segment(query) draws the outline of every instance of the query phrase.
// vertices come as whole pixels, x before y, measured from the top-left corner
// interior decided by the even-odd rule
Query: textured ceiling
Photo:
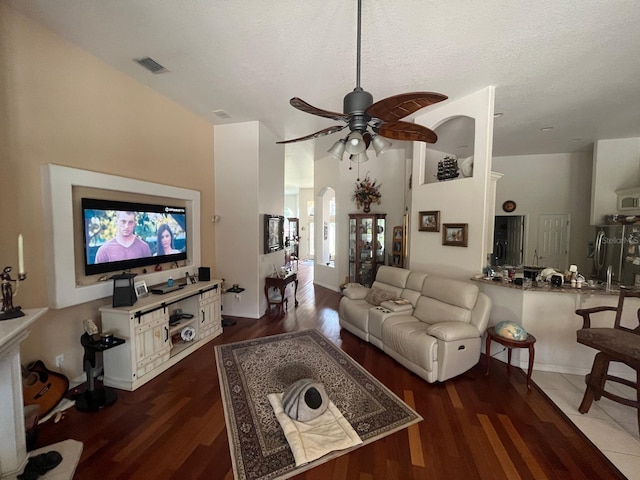
[[[636,0],[526,0],[448,0],[363,0],[361,86],[378,100],[394,94],[415,91],[436,91],[456,99],[493,84],[496,88],[496,111],[505,114],[495,121],[493,156],[567,152],[589,148],[596,139],[640,137],[640,3]],[[289,105],[288,100],[295,95],[318,107],[342,112],[342,97],[355,87],[356,31],[356,0],[191,0],[187,1],[165,0],[1,0],[109,64],[180,103],[215,124],[259,120],[282,139],[302,136],[336,123],[299,112]],[[300,186],[307,186],[314,146],[298,144],[287,149],[287,170],[297,163]],[[170,72],[154,76],[131,60],[148,55],[167,68]],[[212,112],[221,108],[232,117],[222,121]],[[543,132],[539,129],[549,126],[554,129]]]

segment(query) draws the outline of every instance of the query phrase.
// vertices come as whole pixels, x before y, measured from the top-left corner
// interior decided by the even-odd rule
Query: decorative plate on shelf
[[[185,341],[190,341],[194,340],[195,336],[195,329],[192,327],[185,327],[181,332],[181,338]]]
[[[511,200],[508,200],[503,203],[502,207],[504,211],[510,213],[516,210],[516,204],[515,202]]]
[[[379,234],[383,233],[383,227],[381,226],[377,226],[377,233]]]

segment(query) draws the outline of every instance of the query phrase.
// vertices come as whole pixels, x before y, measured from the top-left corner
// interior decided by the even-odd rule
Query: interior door
[[[569,225],[569,214],[544,214],[539,216],[537,246],[536,250],[539,254],[540,262],[542,266],[563,270],[568,268]]]

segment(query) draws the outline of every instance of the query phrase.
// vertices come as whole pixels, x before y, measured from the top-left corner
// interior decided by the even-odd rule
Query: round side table
[[[528,334],[526,339],[521,341],[505,338],[496,334],[494,326],[487,329],[486,348],[487,366],[485,375],[489,375],[489,370],[491,357],[490,352],[490,346],[492,340],[504,346],[508,349],[508,361],[507,366],[508,372],[510,372],[512,349],[515,348],[528,348],[529,354],[529,360],[527,374],[527,387],[531,389],[530,381],[531,375],[533,369],[535,353],[534,346],[536,339],[533,335]]]

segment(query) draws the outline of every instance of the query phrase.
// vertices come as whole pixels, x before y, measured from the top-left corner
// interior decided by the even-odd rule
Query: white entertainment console
[[[126,390],[133,391],[169,368],[191,353],[222,333],[220,292],[221,288],[221,279],[185,285],[182,289],[161,295],[151,294],[141,298],[133,306],[116,308],[108,307],[100,307],[103,332],[111,332],[116,337],[125,339],[125,344],[103,351],[104,377],[104,385]],[[193,318],[182,318],[177,325],[169,325],[170,317],[177,309],[181,309],[183,313],[193,315]],[[195,334],[192,340],[184,340],[181,334],[186,327],[193,327]]]

